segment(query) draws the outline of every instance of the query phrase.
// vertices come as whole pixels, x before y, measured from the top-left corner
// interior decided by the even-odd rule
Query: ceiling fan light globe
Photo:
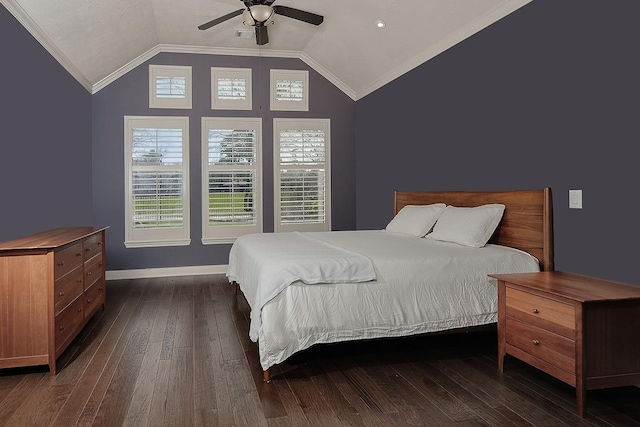
[[[249,8],[250,15],[255,22],[264,23],[267,21],[269,21],[273,14],[273,10],[270,6],[262,5],[254,5]],[[244,17],[244,11],[243,14]]]
[[[252,16],[248,8],[242,14],[243,20],[243,24],[250,26],[255,26],[255,21]]]

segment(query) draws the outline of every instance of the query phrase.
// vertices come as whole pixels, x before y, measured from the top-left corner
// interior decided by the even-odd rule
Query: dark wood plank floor
[[[481,333],[450,336],[433,336],[320,346],[299,354],[273,369],[273,383],[263,385],[256,345],[248,340],[247,306],[242,296],[234,296],[223,275],[110,281],[107,288],[107,309],[98,313],[59,360],[62,370],[53,378],[44,367],[0,370],[0,426],[94,425],[117,426],[357,426],[455,425],[530,426],[595,425],[640,426],[640,388],[629,387],[589,392],[586,419],[576,417],[574,389],[510,357],[506,361],[504,375],[496,370],[496,333]]]

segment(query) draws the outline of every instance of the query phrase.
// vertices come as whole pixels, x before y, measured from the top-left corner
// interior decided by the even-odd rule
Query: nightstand
[[[576,388],[577,413],[584,418],[587,390],[640,384],[640,287],[566,272],[549,272],[489,275],[498,280],[498,368],[502,373],[504,366],[504,355],[509,354],[543,371]]]

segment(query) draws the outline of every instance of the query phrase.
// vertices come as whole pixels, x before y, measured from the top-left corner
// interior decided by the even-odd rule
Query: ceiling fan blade
[[[258,25],[260,26],[256,26],[256,39],[257,45],[264,45],[268,43],[269,41],[268,33],[267,31],[267,27],[263,25]]]
[[[211,27],[221,23],[236,16],[241,15],[244,11],[246,9],[240,9],[238,10],[230,13],[198,26],[198,29],[203,30],[205,30]]]
[[[319,25],[323,22],[324,18],[323,16],[293,8],[285,6],[276,5],[272,7],[275,13],[281,15],[305,22],[315,25]]]

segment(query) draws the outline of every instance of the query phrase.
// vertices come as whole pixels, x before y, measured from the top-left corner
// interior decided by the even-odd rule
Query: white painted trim
[[[60,64],[90,92],[94,94],[136,67],[161,52],[241,56],[252,56],[294,58],[300,59],[320,74],[355,101],[360,99],[427,61],[532,1],[533,0],[509,0],[480,17],[458,31],[444,38],[440,42],[397,67],[360,91],[356,92],[325,68],[304,52],[265,49],[225,48],[202,46],[192,46],[165,44],[158,44],[123,66],[93,84],[89,81],[53,43],[26,12],[13,0],[0,0],[9,11]]]
[[[91,92],[92,90],[92,84],[75,66],[35,22],[22,7],[13,0],[1,0],[1,2],[7,9],[20,23],[53,57],[64,69],[68,72],[86,89]]]
[[[178,267],[156,268],[137,269],[125,270],[114,270],[106,271],[106,280],[118,280],[129,279],[152,278],[163,277],[186,276],[218,274],[226,274],[228,265],[208,265],[203,266],[192,266]]]
[[[384,75],[361,91],[356,94],[355,101],[360,99],[431,59],[471,36],[501,19],[518,9],[531,2],[533,0],[513,0],[502,4],[446,37],[426,50],[407,61]]]
[[[299,57],[300,59],[317,72],[348,96],[355,101],[357,100],[357,94],[349,87],[337,77],[324,67],[308,55],[306,53],[302,52]]]
[[[297,51],[270,50],[239,48],[221,48],[202,46],[189,46],[181,45],[159,44],[150,49],[138,57],[116,70],[93,85],[91,91],[93,95],[136,67],[142,64],[159,53],[181,53],[238,56],[250,56],[300,59],[341,90],[354,101],[357,100],[355,92],[329,71],[303,52]]]
[[[142,54],[105,77],[94,84],[91,90],[92,94],[96,93],[125,74],[137,67],[161,52],[158,44]]]

